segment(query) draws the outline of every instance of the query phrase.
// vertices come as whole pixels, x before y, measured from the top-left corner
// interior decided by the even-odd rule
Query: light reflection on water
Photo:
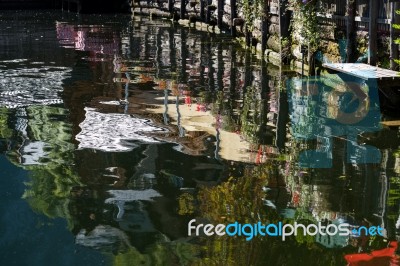
[[[59,94],[63,91],[62,81],[68,77],[71,70],[70,68],[63,67],[47,66],[40,62],[30,62],[26,59],[21,59],[17,60],[8,60],[0,62],[2,71],[0,73],[0,107],[13,108],[25,107],[31,105],[44,105],[59,104],[63,102]]]
[[[138,146],[136,145],[127,143],[127,140],[134,140],[146,143],[157,143],[158,141],[153,138],[144,136],[143,133],[148,132],[164,131],[162,129],[151,125],[144,119],[137,118],[121,114],[104,114],[89,108],[85,108],[86,114],[85,120],[80,125],[81,131],[75,138],[79,143],[78,149],[92,149],[101,150],[107,152],[119,152],[128,151]]]
[[[112,16],[77,17],[67,14],[19,13],[21,27],[12,34],[1,31],[11,41],[0,43],[0,127],[1,149],[10,162],[26,170],[29,175],[29,181],[22,196],[36,212],[52,218],[60,217],[66,220],[78,246],[88,247],[90,251],[81,251],[84,258],[93,250],[101,251],[118,265],[174,265],[178,264],[255,265],[268,263],[272,265],[345,265],[344,255],[386,248],[388,240],[398,239],[399,193],[399,129],[385,129],[357,136],[360,142],[377,147],[383,156],[379,164],[346,163],[346,146],[350,141],[339,134],[332,139],[332,169],[303,169],[298,164],[300,151],[322,146],[317,140],[297,140],[292,135],[306,132],[307,127],[333,130],[320,119],[320,113],[312,114],[312,103],[304,107],[310,115],[301,114],[295,128],[290,126],[287,82],[295,74],[284,72],[279,67],[259,62],[250,53],[239,48],[228,38],[177,26],[165,21]],[[297,237],[284,242],[274,239],[255,238],[250,244],[241,238],[187,238],[187,223],[192,217],[213,223],[239,221],[302,221],[307,223],[347,221],[353,225],[383,225],[386,238],[351,238]],[[2,24],[13,20],[13,16],[2,13]],[[27,23],[36,16],[43,17],[42,22]],[[14,46],[22,35],[26,45]],[[328,101],[328,109],[334,112],[338,107]],[[28,46],[29,41],[42,44]],[[6,173],[8,179],[13,173]]]

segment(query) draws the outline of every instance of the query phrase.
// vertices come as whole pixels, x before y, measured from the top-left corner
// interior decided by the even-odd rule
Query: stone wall
[[[252,31],[247,33],[247,45],[255,48],[258,53],[262,53],[262,40],[264,37],[265,46],[264,55],[270,61],[277,63],[281,63],[281,46],[280,35],[281,29],[279,16],[280,12],[279,4],[280,0],[265,1],[261,1],[257,8],[250,4],[250,12],[259,13],[268,12],[268,16],[256,15],[252,14],[252,24],[246,23],[246,15],[243,1],[227,0],[223,1],[213,0],[209,0],[208,5],[205,0],[202,5],[201,0],[191,0],[187,1],[184,9],[184,13],[181,12],[181,1],[171,1],[165,0],[153,1],[131,0],[131,10],[133,14],[148,15],[154,17],[167,17],[194,26],[196,23],[198,27],[208,30],[214,30],[218,32],[230,33],[237,37],[239,41],[246,45],[246,28]],[[232,3],[236,3],[236,7],[234,11],[232,8]],[[262,31],[263,24],[265,28],[263,37]],[[232,11],[237,14],[232,15]],[[220,20],[218,20],[219,16],[220,13]],[[181,14],[184,14],[183,18]]]
[[[346,62],[347,41],[346,36],[346,23],[341,15],[339,20],[329,15],[330,9],[324,13],[322,9],[317,12],[309,11],[294,5],[307,5],[289,0],[187,0],[184,9],[181,9],[181,0],[131,0],[131,11],[136,14],[166,17],[206,30],[229,33],[238,38],[240,43],[255,50],[259,54],[263,55],[266,60],[275,64],[289,64],[300,72],[303,67],[307,74],[310,65],[310,71],[314,73],[314,66],[321,66],[323,62]],[[365,62],[367,58],[368,39],[367,41],[368,27],[355,29],[356,34],[353,61]],[[386,68],[389,61],[388,37],[378,37],[378,64]],[[314,42],[314,46],[310,45],[310,40],[305,37],[305,32],[309,30],[309,21],[303,17],[307,15],[315,26],[313,36],[318,36]],[[301,49],[302,45],[308,47],[303,55]],[[317,8],[318,4],[313,4]]]

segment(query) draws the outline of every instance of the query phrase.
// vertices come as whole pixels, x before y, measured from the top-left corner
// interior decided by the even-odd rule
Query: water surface
[[[2,191],[1,261],[6,265],[70,265],[74,264],[99,265],[329,265],[346,265],[345,255],[383,249],[398,238],[400,166],[399,128],[384,128],[378,102],[369,101],[367,123],[337,123],[343,103],[362,112],[362,102],[355,108],[345,96],[348,91],[336,75],[308,79],[304,82],[283,67],[266,64],[238,46],[228,37],[180,26],[167,21],[119,15],[109,16],[102,15],[82,16],[55,11],[33,12],[0,12],[0,135]],[[258,237],[249,242],[242,237],[187,237],[187,222],[194,218],[209,223],[276,221],[314,223],[331,223],[348,222],[354,226],[379,225],[385,228],[384,237],[292,237],[284,242],[279,239]],[[331,163],[326,168],[307,168],[301,163],[320,160]],[[311,154],[325,156],[306,160],[302,156]],[[311,149],[318,153],[303,153]]]

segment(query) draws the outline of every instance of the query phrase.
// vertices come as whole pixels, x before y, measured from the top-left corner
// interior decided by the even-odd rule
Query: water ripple
[[[70,76],[71,69],[66,67],[44,66],[38,66],[41,64],[36,62],[28,63],[26,59],[17,59],[19,60],[3,61],[1,63],[12,64],[14,65],[0,72],[0,107],[5,107],[10,109],[34,105],[44,105],[59,104],[63,102],[59,94],[63,89],[63,80]],[[18,65],[14,66],[16,62]]]
[[[80,142],[79,149],[89,148],[103,151],[114,152],[131,151],[139,145],[127,141],[132,140],[147,143],[158,143],[159,141],[151,137],[143,135],[143,133],[165,132],[165,129],[152,125],[149,120],[138,118],[130,115],[111,113],[106,114],[95,111],[93,108],[85,108],[86,114],[85,120],[80,124],[81,132],[76,136],[76,140]]]

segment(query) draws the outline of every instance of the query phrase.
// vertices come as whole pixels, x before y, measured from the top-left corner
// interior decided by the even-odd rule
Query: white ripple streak
[[[136,144],[127,142],[127,140],[134,140],[146,143],[156,143],[160,142],[151,137],[143,135],[143,133],[160,132],[166,131],[164,129],[151,125],[149,120],[134,117],[130,115],[111,113],[101,113],[94,110],[96,109],[85,107],[86,115],[85,120],[80,124],[81,132],[76,136],[76,140],[80,142],[78,148],[81,149],[89,148],[104,151],[120,152],[133,150],[137,146]]]
[[[57,67],[38,66],[37,62],[27,63],[21,64],[28,60],[24,59],[18,59],[20,60],[6,61],[1,61],[4,63],[21,63],[16,66],[5,65],[6,70],[0,70],[0,107],[5,107],[10,109],[34,105],[50,105],[64,103],[59,94],[59,93],[63,91],[63,80],[70,76],[71,68]]]

